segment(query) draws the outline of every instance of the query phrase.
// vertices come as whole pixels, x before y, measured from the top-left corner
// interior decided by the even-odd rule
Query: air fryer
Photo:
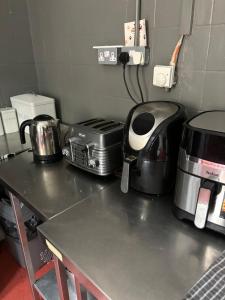
[[[225,144],[225,110],[215,110],[213,111],[206,111],[199,114],[184,123],[183,137],[180,145],[175,196],[174,201],[174,211],[176,216],[180,219],[185,219],[193,221],[196,227],[200,229],[209,228],[225,235]]]
[[[185,119],[184,107],[174,102],[164,101],[156,101],[139,104],[131,109],[126,122],[124,135],[123,152],[124,157],[123,170],[121,184],[121,190],[126,194],[130,187],[138,191],[150,194],[164,194],[170,192],[174,185],[178,152],[182,129],[182,124]]]

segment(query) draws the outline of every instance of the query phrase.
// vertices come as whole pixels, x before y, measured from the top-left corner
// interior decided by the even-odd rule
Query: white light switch
[[[134,58],[133,59],[133,64],[135,65],[144,64],[143,56],[141,52],[135,51],[130,51],[130,57]]]

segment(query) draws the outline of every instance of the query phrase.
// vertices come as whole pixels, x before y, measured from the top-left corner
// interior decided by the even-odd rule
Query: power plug
[[[124,66],[129,62],[130,58],[129,53],[127,52],[121,52],[119,56],[119,62],[123,64]]]

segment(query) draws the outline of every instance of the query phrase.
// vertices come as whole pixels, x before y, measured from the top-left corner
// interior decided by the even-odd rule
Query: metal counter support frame
[[[74,276],[75,286],[76,288],[77,300],[86,300],[86,294],[84,295],[81,291],[81,285],[89,292],[98,300],[109,300],[109,298],[94,285],[84,274],[80,272],[76,266],[68,259],[64,256],[62,258],[62,263],[55,255],[54,257],[56,272],[57,272],[58,265],[62,265],[68,269]],[[57,279],[57,282],[59,287],[64,286],[65,288],[64,282],[63,284],[64,280],[60,275]],[[66,295],[66,293],[68,292],[64,291]]]
[[[63,300],[69,300],[69,292],[68,290],[66,277],[65,273],[65,269],[63,265],[59,259],[54,255],[53,254],[54,259],[54,263],[56,275],[58,288],[59,290],[60,299]]]
[[[39,294],[34,285],[36,281],[35,271],[34,271],[31,258],[29,246],[25,227],[20,205],[20,201],[10,192],[9,191],[9,195],[13,210],[15,215],[16,223],[21,244],[22,249],[23,251],[26,268],[28,275],[30,288],[31,290],[32,296],[34,300],[40,300],[41,298]],[[62,300],[69,300],[68,287],[67,289],[66,281],[66,277],[65,270],[63,267],[62,263],[54,256],[54,262],[56,275],[60,298]],[[78,300],[80,300],[79,297]]]
[[[10,199],[13,209],[15,215],[18,232],[20,238],[21,246],[23,251],[25,263],[28,274],[29,282],[33,299],[38,300],[40,299],[39,295],[35,288],[34,289],[34,284],[36,280],[35,278],[35,274],[32,263],[30,253],[25,227],[20,205],[20,201],[11,193],[9,193]]]

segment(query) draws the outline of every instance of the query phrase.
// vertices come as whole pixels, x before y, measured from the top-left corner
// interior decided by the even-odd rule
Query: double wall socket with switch
[[[145,65],[149,63],[150,53],[150,51],[148,47],[140,46],[133,46],[129,47],[123,46],[117,45],[119,46],[94,46],[93,48],[98,50],[98,63],[101,64],[111,65],[115,65],[119,64],[119,56],[121,52],[127,52],[129,55],[129,60],[128,65]]]
[[[157,65],[154,67],[153,78],[153,85],[156,86],[170,89],[171,88],[172,88],[175,83],[175,66],[169,66]]]

